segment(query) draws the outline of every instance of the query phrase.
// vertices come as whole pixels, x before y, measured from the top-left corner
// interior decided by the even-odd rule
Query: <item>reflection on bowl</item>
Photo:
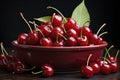
[[[50,64],[54,67],[55,71],[62,71],[60,72],[67,71],[77,71],[79,70],[81,65],[86,64],[88,56],[90,55],[88,54],[92,54],[92,56],[90,60],[90,62],[94,61],[101,57],[103,53],[104,49],[108,44],[107,42],[102,43],[104,44],[99,45],[83,46],[66,47],[52,47],[38,46],[28,45],[24,45],[18,44],[18,43],[15,39],[12,43],[12,45],[14,48],[16,55],[18,58],[19,59],[26,64],[28,64],[32,66],[37,65],[35,66],[40,66],[46,63],[49,64]]]

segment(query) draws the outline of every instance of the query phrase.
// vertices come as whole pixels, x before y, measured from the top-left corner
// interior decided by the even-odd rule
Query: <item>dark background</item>
[[[72,12],[76,6],[80,3],[81,3],[82,0],[5,0],[0,2],[0,38],[0,42],[4,42],[4,44],[6,47],[10,47],[11,45],[11,41],[15,40],[19,34],[23,32],[27,32],[29,29],[25,22],[22,20],[19,14],[19,12],[23,12],[23,13],[27,20],[33,20],[33,18],[38,17],[49,15],[52,15],[53,11],[54,10],[48,10],[45,8],[49,5],[53,6],[60,10],[64,15],[64,16],[69,17],[71,16]],[[108,34],[103,36],[103,39],[107,41],[109,44],[110,45],[114,44],[116,48],[120,48],[120,44],[119,41],[120,41],[118,20],[118,11],[116,3],[118,2],[114,1],[114,2],[111,0],[85,0],[85,3],[87,7],[91,18],[91,22],[90,27],[93,31],[95,34],[99,28],[103,23],[107,23],[106,27],[101,31],[108,31]]]

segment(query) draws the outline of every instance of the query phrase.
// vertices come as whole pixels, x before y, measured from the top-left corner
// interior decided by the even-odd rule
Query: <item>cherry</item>
[[[67,46],[76,46],[77,44],[77,42],[75,38],[71,36],[69,37],[68,37],[65,43]]]
[[[95,44],[95,45],[102,44],[103,43],[103,39],[101,37],[103,34],[107,34],[107,32],[104,32],[100,34],[99,33],[100,31],[106,24],[105,23],[100,27],[96,34],[93,34],[90,36],[90,43]],[[98,34],[99,34],[99,35]]]
[[[22,13],[20,11],[20,14],[22,18],[27,24],[30,30],[30,32],[28,34],[27,40],[27,44],[33,45],[38,43],[39,38],[38,35],[37,31],[32,31],[32,29],[30,25],[24,17]]]
[[[37,72],[32,72],[32,74],[37,74],[42,73],[42,76],[47,77],[53,76],[54,72],[54,71],[53,67],[49,64],[45,64],[41,66],[41,71]]]
[[[43,46],[52,46],[52,42],[51,38],[46,38],[44,37],[40,39],[40,45]]]
[[[46,38],[47,37],[51,34],[52,31],[49,26],[45,25],[42,25],[38,27],[42,32]]]
[[[65,29],[67,30],[72,29],[76,29],[77,25],[76,27],[76,21],[72,18],[68,18],[67,21],[68,22],[64,24]]]
[[[101,67],[101,73],[104,74],[109,74],[111,72],[111,68],[109,64],[108,63],[104,63],[104,61]]]
[[[4,54],[0,54],[0,68],[1,70],[5,70],[7,65],[6,58],[5,60],[5,55]]]
[[[99,63],[93,62],[91,63],[90,64],[90,65],[93,69],[95,74],[99,73],[100,71],[100,66],[97,64]]]
[[[55,12],[52,17],[52,23],[53,27],[58,27],[62,25],[62,17],[60,15],[56,15]]]
[[[58,40],[58,36],[59,34],[57,32],[56,40],[53,44],[53,46],[57,46],[61,47],[64,46],[64,40],[62,39]]]
[[[89,78],[93,76],[94,75],[94,71],[92,67],[90,66],[89,65],[89,61],[92,55],[93,54],[90,54],[87,60],[87,65],[83,65],[80,70],[81,70],[81,73],[83,77]]]
[[[88,46],[89,45],[87,36],[85,36],[83,35],[83,31],[81,27],[80,35],[81,36],[77,38],[77,45],[80,46]]]
[[[53,28],[51,35],[52,39],[56,39],[57,33],[58,35],[58,39],[61,39],[63,37],[60,35],[64,35],[64,33],[63,29],[59,27],[54,27],[56,28]]]
[[[68,37],[73,36],[71,37],[77,38],[78,36],[77,32],[73,29],[69,29],[66,33],[65,36]]]
[[[49,22],[40,22],[40,25],[52,25],[51,21],[47,21]]]
[[[108,63],[110,64],[111,72],[113,73],[118,72],[119,69],[118,64],[119,63],[113,62]]]
[[[27,44],[27,40],[28,34],[26,33],[21,33],[20,35],[19,33],[17,40],[19,44]]]

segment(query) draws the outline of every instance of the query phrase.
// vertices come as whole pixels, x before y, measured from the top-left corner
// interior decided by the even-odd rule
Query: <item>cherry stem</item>
[[[1,43],[1,47],[3,51],[4,51],[7,56],[8,54],[5,48],[4,47],[2,41]]]
[[[36,66],[31,67],[33,68],[27,69],[26,69],[19,67],[21,70],[28,71],[32,70],[36,68]]]
[[[47,9],[52,9],[58,12],[62,17],[65,22],[67,22],[67,20],[64,16],[59,10],[54,7],[51,6],[47,6]],[[66,34],[66,30],[63,25],[63,29]],[[54,12],[53,17],[55,14]]]
[[[106,24],[105,22],[99,29],[96,34],[98,35],[101,30]]]
[[[67,20],[66,19],[60,11],[54,7],[50,6],[47,6],[47,9],[52,9],[56,11],[61,15],[65,22],[67,22]]]
[[[20,14],[22,18],[27,24],[31,32],[32,33],[33,33],[32,29],[30,25],[25,18],[22,13],[21,11]]]
[[[115,57],[115,62],[117,58],[120,51],[120,49],[119,51],[118,49]]]
[[[91,53],[88,57],[87,62],[87,67],[89,64],[90,59],[92,55]]]
[[[64,38],[66,41],[67,39],[67,38],[61,34],[59,32],[58,34]]]
[[[35,22],[36,21],[31,22],[33,21],[29,21],[29,23],[34,25],[35,27],[38,26]]]
[[[98,35],[100,37],[103,35],[108,33],[109,32],[104,32]]]
[[[110,63],[111,63],[110,60],[107,59],[108,58],[102,57],[104,59],[103,63],[105,60]]]
[[[44,71],[34,72],[32,70],[32,74],[38,74],[43,72]]]
[[[45,37],[41,30],[37,28],[35,29],[41,33],[43,37]]]
[[[110,58],[110,56],[109,52],[114,46],[115,45],[111,45],[108,49],[106,48],[105,47],[106,55],[107,53]]]

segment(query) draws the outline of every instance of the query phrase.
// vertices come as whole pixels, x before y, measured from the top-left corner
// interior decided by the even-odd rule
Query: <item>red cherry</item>
[[[40,25],[51,25],[52,24],[51,21],[47,21],[49,22],[40,22]]]
[[[28,34],[24,33],[20,33],[22,34],[19,34],[17,40],[19,44],[27,44],[27,40]]]
[[[81,28],[79,29],[83,29],[82,30],[82,34],[88,37],[90,37],[92,35],[92,31],[88,26],[84,26]],[[81,31],[81,30],[80,30],[80,31]]]
[[[54,72],[54,70],[52,66],[48,64],[45,64],[41,66],[41,71],[37,72],[32,72],[32,74],[37,74],[42,73],[42,76],[47,77],[53,76]]]
[[[104,74],[109,74],[111,72],[111,68],[109,64],[108,63],[104,63],[104,61],[101,67],[101,73]]]
[[[72,18],[68,18],[67,23],[64,24],[65,29],[67,30],[71,29],[75,29],[77,26],[76,25],[76,21]]]
[[[90,54],[87,60],[87,65],[83,65],[80,70],[81,70],[81,73],[83,77],[89,78],[93,76],[94,75],[94,71],[92,67],[88,65],[89,63],[90,57],[91,59],[92,54]]]
[[[51,33],[52,32],[50,28],[48,28],[50,27],[46,25],[43,25],[39,26],[40,31],[41,30],[45,37],[48,37]]]
[[[88,46],[89,44],[88,45],[88,40],[86,36],[82,35],[82,38],[80,37],[77,38],[77,45],[80,46]]]
[[[58,27],[62,25],[62,17],[59,15],[53,14],[52,19],[52,23],[53,27]]]
[[[97,64],[99,63],[93,62],[91,63],[90,64],[90,65],[93,69],[95,74],[99,73],[100,71],[100,66]]]
[[[38,33],[39,32],[36,31],[28,33],[27,42],[27,44],[32,45],[36,45],[39,41]]]
[[[110,64],[111,72],[116,73],[114,72],[118,72],[119,68],[118,63],[114,62],[110,62],[112,63],[108,63]]]
[[[77,44],[77,42],[75,38],[71,36],[72,37],[68,37],[65,43],[66,46],[76,46]]]
[[[66,33],[65,36],[68,37],[73,36],[71,37],[77,38],[78,36],[77,32],[73,29],[69,29]]]
[[[4,54],[0,54],[0,68],[1,70],[5,70],[7,66],[7,62],[5,58],[5,55]]]
[[[40,45],[43,46],[52,46],[52,42],[51,38],[46,38],[44,37],[40,39]]]
[[[61,39],[63,37],[60,35],[64,35],[64,33],[63,29],[59,27],[54,27],[56,28],[53,28],[51,35],[52,39],[54,39],[55,40],[58,33],[58,39]]]

